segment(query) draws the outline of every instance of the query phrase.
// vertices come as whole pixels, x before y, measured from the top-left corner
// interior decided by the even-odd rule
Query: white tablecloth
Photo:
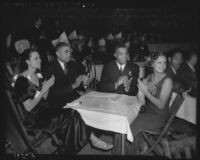
[[[127,134],[127,139],[131,142],[133,142],[133,136],[130,127],[130,125],[138,115],[140,109],[140,105],[136,97],[134,96],[121,95],[117,94],[109,93],[98,92],[92,91],[76,100],[73,102],[68,104],[63,108],[72,108],[78,110],[86,124],[95,128],[101,129],[103,130],[112,131],[123,134]]]
[[[176,115],[178,117],[194,124],[196,124],[196,98],[192,97],[188,95],[184,95],[185,98],[179,110]],[[172,101],[175,98],[176,94],[177,93],[173,93],[172,96]]]

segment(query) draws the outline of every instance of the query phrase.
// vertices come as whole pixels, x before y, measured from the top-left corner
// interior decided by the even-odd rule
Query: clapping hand
[[[138,79],[138,85],[137,85],[140,91],[145,94],[149,91],[148,90],[147,84],[145,80],[141,81],[142,80]]]
[[[128,77],[126,76],[120,76],[117,82],[116,83],[116,87],[117,87],[122,84],[124,84],[124,82],[128,80]]]
[[[55,81],[55,77],[52,75],[50,79],[46,81],[44,81],[42,88],[43,93],[44,92],[47,92],[52,85],[53,85]]]
[[[83,75],[83,85],[84,85],[88,86],[92,80],[92,78],[89,78],[89,75]]]
[[[74,89],[78,87],[80,86],[78,85],[80,85],[83,80],[84,82],[84,76],[83,75],[79,75],[76,79],[74,83],[72,85],[73,90]]]
[[[188,96],[188,93],[191,92],[192,88],[189,88],[189,89],[183,92],[183,96]]]
[[[123,84],[127,91],[128,90],[129,90],[131,83],[131,82],[133,78],[131,77],[130,79],[126,78],[124,79],[124,83]]]

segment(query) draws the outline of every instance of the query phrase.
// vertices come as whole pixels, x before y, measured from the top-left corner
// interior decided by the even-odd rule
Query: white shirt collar
[[[61,66],[63,70],[65,70],[65,66],[64,62],[60,61],[57,57],[57,59]]]
[[[116,60],[116,63],[120,71],[120,67],[122,66],[122,71],[123,71],[126,65],[127,64],[120,65]]]
[[[187,61],[188,66],[192,69],[193,72],[195,72],[195,68],[189,63]]]

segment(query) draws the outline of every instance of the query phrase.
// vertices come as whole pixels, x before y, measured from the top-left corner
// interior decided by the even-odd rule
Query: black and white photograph
[[[52,157],[56,159],[61,158],[65,159],[71,156],[81,158],[85,156],[89,158],[118,159],[134,158],[155,159],[197,159],[199,149],[197,131],[199,127],[198,91],[199,55],[199,9],[197,1],[176,1],[172,2],[160,1],[121,1],[67,0],[47,0],[43,1],[19,0],[1,2],[1,65],[3,78],[1,78],[3,101],[1,121],[1,149],[4,159],[35,159]]]

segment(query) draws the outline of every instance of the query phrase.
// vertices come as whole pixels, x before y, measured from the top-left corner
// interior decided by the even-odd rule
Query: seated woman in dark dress
[[[139,142],[137,138],[139,133],[144,130],[155,130],[161,128],[165,123],[169,115],[169,109],[168,107],[170,100],[172,92],[172,88],[173,84],[171,78],[167,76],[165,72],[164,72],[166,68],[166,62],[167,60],[165,55],[161,54],[158,54],[154,56],[156,57],[152,57],[152,64],[153,70],[154,72],[148,76],[147,77],[147,78],[142,81],[138,78],[138,89],[139,87],[138,97],[142,104],[145,105],[145,111],[141,112],[137,117],[132,123],[130,126],[131,128],[134,139],[135,139],[133,143],[127,142],[126,143],[126,153],[129,154],[136,154],[137,149],[139,145],[138,142]],[[114,143],[114,146],[117,145],[120,147],[120,143],[119,139],[118,141]],[[142,95],[146,98],[141,98],[142,96],[140,95]]]
[[[14,86],[14,90],[16,101],[21,104],[22,104],[25,115],[25,122],[26,128],[31,129],[52,129],[57,131],[56,134],[57,138],[61,140],[64,145],[66,150],[65,154],[75,154],[81,150],[88,142],[90,140],[93,147],[104,150],[108,150],[112,148],[111,144],[106,143],[95,136],[91,131],[90,127],[86,125],[82,119],[80,114],[75,110],[69,108],[67,109],[57,109],[49,108],[46,99],[48,95],[49,90],[52,85],[54,85],[54,79],[53,75],[49,80],[43,80],[42,74],[38,72],[41,67],[41,60],[39,54],[36,50],[27,50],[23,55],[23,59],[27,66],[27,70],[20,74],[17,79]]]

